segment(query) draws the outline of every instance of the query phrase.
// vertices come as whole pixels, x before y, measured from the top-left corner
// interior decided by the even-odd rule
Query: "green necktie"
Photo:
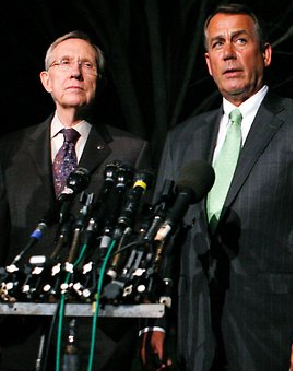
[[[219,153],[214,162],[215,180],[213,187],[208,195],[207,204],[208,218],[213,230],[220,217],[227,193],[234,175],[235,170],[241,146],[241,123],[242,117],[239,109],[235,109],[229,113],[229,125],[224,143]]]

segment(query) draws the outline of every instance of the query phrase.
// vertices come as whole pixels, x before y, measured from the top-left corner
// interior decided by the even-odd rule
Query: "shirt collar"
[[[250,113],[254,113],[256,114],[263,99],[267,93],[269,89],[268,85],[264,85],[257,93],[253,95],[245,101],[238,107],[235,106],[230,102],[224,98],[223,99],[223,106],[224,112],[228,117],[229,112],[230,112],[236,108],[237,108],[241,111],[242,117],[247,117],[245,116],[252,114]]]
[[[50,135],[51,139],[52,138],[58,135],[61,130],[64,129],[64,126],[61,122],[57,115],[57,113],[56,112],[51,122]],[[76,124],[75,124],[73,128],[78,132],[79,132],[81,137],[87,137],[91,130],[92,126],[89,122],[88,122],[84,120]]]

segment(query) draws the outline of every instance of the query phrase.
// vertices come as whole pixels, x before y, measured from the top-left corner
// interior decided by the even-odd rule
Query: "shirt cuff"
[[[139,336],[140,336],[145,333],[150,332],[155,332],[153,331],[161,332],[165,333],[165,331],[162,327],[156,326],[148,326],[150,327],[145,327],[145,328],[139,331]]]

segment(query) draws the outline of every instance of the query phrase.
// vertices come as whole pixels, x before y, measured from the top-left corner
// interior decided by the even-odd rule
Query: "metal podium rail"
[[[162,304],[139,304],[137,305],[122,305],[118,306],[106,305],[99,308],[98,317],[132,318],[159,318],[163,317],[165,310],[165,306]],[[57,308],[58,303],[12,302],[0,302],[0,314],[11,315],[53,315]],[[64,315],[70,317],[91,317],[93,314],[93,304],[81,303],[65,303]]]

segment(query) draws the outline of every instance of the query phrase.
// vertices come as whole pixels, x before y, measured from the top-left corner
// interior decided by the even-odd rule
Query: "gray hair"
[[[58,38],[58,39],[51,43],[51,44],[47,51],[45,59],[45,67],[46,71],[48,71],[51,61],[51,57],[52,53],[59,44],[64,41],[70,39],[81,39],[86,41],[92,46],[96,53],[96,61],[98,68],[98,74],[100,78],[103,74],[104,72],[105,66],[105,62],[104,55],[100,48],[99,48],[95,45],[91,39],[85,32],[78,30],[74,30]]]
[[[261,50],[264,50],[266,44],[268,40],[266,38],[264,26],[259,18],[251,11],[247,5],[243,4],[238,4],[226,4],[218,5],[214,11],[206,18],[204,25],[204,45],[206,50],[208,50],[208,28],[211,20],[215,15],[220,13],[223,14],[245,14],[251,17],[253,21],[256,34],[259,40]]]

